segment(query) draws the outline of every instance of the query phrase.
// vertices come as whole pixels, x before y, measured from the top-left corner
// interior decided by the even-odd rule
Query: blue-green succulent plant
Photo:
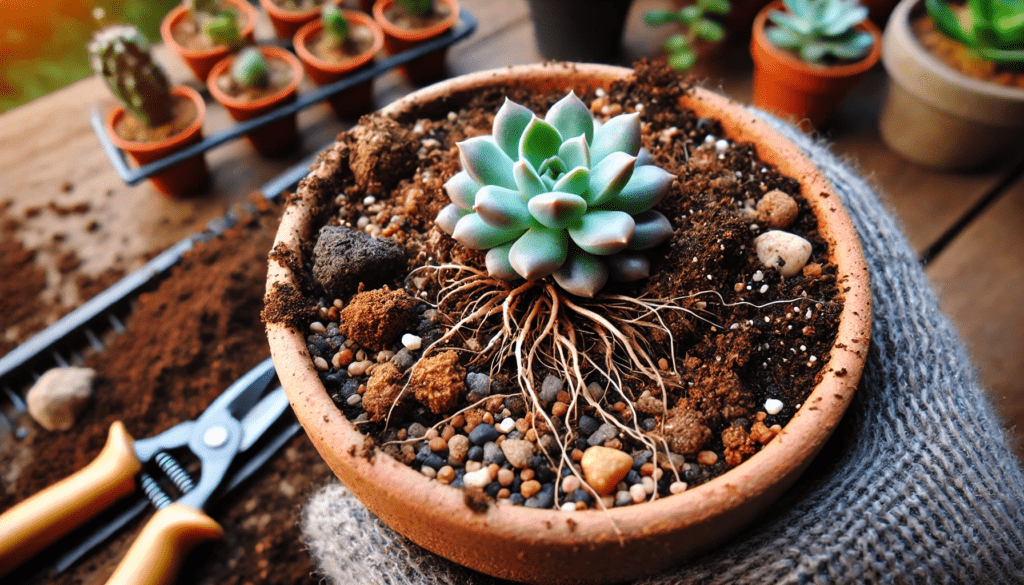
[[[873,43],[872,35],[866,31],[855,29],[856,25],[864,21],[868,15],[868,9],[860,4],[858,0],[783,0],[787,11],[771,10],[768,16],[774,25],[765,28],[766,35],[778,47],[795,51],[804,62],[821,64],[829,55],[837,59],[854,61],[868,55]]]
[[[486,264],[489,275],[503,280],[552,278],[565,290],[578,296],[593,297],[609,280],[632,281],[648,277],[651,262],[642,251],[656,247],[671,237],[673,230],[665,215],[651,209],[668,191],[675,177],[654,164],[650,153],[641,147],[639,113],[620,114],[602,125],[593,118],[585,104],[572,92],[552,106],[543,120],[527,108],[507,99],[494,118],[492,135],[473,137],[458,144],[463,169],[444,184],[452,203],[441,211],[436,221],[439,227],[469,249],[487,250]]]

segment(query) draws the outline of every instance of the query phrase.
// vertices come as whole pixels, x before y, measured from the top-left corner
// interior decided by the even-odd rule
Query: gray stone
[[[593,446],[600,446],[606,441],[616,437],[618,434],[618,430],[612,423],[604,423],[595,431],[591,435],[587,440],[588,445]]]
[[[66,431],[72,428],[78,415],[85,407],[92,395],[92,383],[96,373],[91,368],[68,367],[66,368],[55,368],[45,372],[27,393],[26,399],[29,415],[48,431]]]
[[[564,383],[561,379],[556,376],[550,374],[545,377],[542,383],[538,397],[543,404],[547,405],[554,401],[557,397],[558,393],[562,390]]]
[[[495,442],[491,441],[484,444],[484,449],[483,462],[488,465],[493,464],[501,465],[505,462],[506,458],[502,450]]]
[[[404,247],[394,240],[387,238],[375,238],[363,232],[342,226],[326,226],[321,229],[313,254],[314,263],[313,270],[314,278],[328,295],[339,298],[356,290],[360,283],[372,286],[390,281],[406,264]]]
[[[490,385],[490,377],[482,373],[469,373],[466,378],[466,382],[468,389],[467,399],[469,403],[474,403],[485,398],[489,395]]]
[[[417,360],[416,358],[409,349],[402,347],[391,359],[391,363],[395,365],[401,372],[409,369],[415,364]]]

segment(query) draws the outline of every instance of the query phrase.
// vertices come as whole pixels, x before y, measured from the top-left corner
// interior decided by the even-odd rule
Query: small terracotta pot
[[[186,16],[190,10],[183,4],[173,8],[162,20],[160,30],[163,41],[172,51],[179,55],[196,77],[201,80],[205,80],[213,66],[219,61],[232,53],[235,49],[222,45],[206,50],[191,50],[184,47],[175,40],[172,34],[172,29],[174,25]],[[245,0],[222,0],[238,10],[240,16],[245,16],[246,23],[240,31],[241,37],[249,44],[254,44],[254,32],[258,16],[256,9]]]
[[[297,88],[303,77],[303,70],[301,62],[287,50],[272,46],[266,46],[258,48],[266,60],[285,61],[293,71],[293,78],[290,84],[271,95],[255,100],[238,99],[225,93],[217,84],[217,79],[227,72],[236,56],[230,56],[217,63],[210,72],[207,78],[207,87],[213,97],[226,108],[233,119],[237,121],[245,121],[269,112],[296,99]],[[297,116],[293,114],[277,120],[251,132],[246,135],[252,145],[261,155],[274,156],[282,154],[298,145]]]
[[[713,480],[681,493],[634,506],[576,512],[526,508],[501,501],[474,512],[467,504],[463,490],[435,482],[380,451],[368,452],[364,438],[337,408],[320,381],[309,354],[303,332],[274,322],[266,325],[276,370],[300,423],[331,469],[374,514],[418,545],[465,566],[498,577],[534,583],[609,583],[655,573],[718,545],[750,523],[792,485],[826,441],[854,395],[867,354],[871,314],[868,274],[856,232],[828,181],[795,145],[741,106],[717,94],[698,89],[685,100],[698,116],[718,118],[729,140],[755,143],[760,158],[801,183],[801,193],[818,220],[819,235],[827,242],[843,292],[843,305],[833,350],[817,384],[801,408],[776,438],[745,462]],[[564,63],[548,63],[485,71],[455,78],[417,91],[382,110],[394,118],[415,119],[420,107],[436,107],[436,100],[458,100],[468,91],[520,88],[537,93],[575,91],[582,94],[632,76],[632,70],[613,66]],[[316,188],[336,170],[326,157],[315,166],[284,213],[274,244],[284,250],[306,249],[318,230]],[[295,273],[275,258],[269,262],[267,291],[300,290]]]
[[[323,7],[315,7],[304,10],[293,10],[280,7],[271,0],[259,0],[260,4],[266,12],[274,29],[276,37],[280,39],[291,39],[300,28],[306,24],[319,18]]]
[[[202,124],[205,117],[205,103],[199,93],[187,86],[179,86],[172,89],[172,95],[188,98],[195,105],[197,112],[195,120],[183,131],[166,139],[152,142],[139,142],[127,140],[119,136],[114,129],[127,110],[122,106],[117,106],[110,109],[105,120],[106,132],[115,146],[124,151],[140,166],[163,158],[186,147],[199,142],[203,139]],[[209,179],[209,173],[204,156],[199,154],[150,177],[150,182],[163,194],[177,196],[192,194],[206,185]]]
[[[1024,135],[1024,89],[990,83],[964,75],[948,67],[919,44],[910,26],[910,19],[923,14],[920,0],[903,0],[894,11],[883,40],[883,63],[890,78],[888,94],[881,113],[879,124],[881,137],[890,148],[911,161],[934,168],[948,170],[964,170],[978,167],[991,162],[1020,144]]]
[[[396,0],[378,0],[373,6],[372,13],[375,20],[384,33],[384,47],[389,54],[394,55],[414,47],[443,33],[452,27],[458,19],[459,7],[457,0],[437,0],[449,6],[452,12],[448,18],[433,27],[415,30],[409,30],[396,26],[385,17],[385,11],[394,4]],[[412,82],[422,85],[443,78],[447,46],[416,59],[400,68]]]
[[[833,112],[861,77],[878,62],[881,54],[881,32],[871,21],[863,21],[857,28],[870,33],[873,38],[873,45],[869,55],[856,63],[833,66],[813,65],[800,60],[794,53],[776,47],[764,33],[769,11],[784,9],[781,0],[777,0],[760,11],[755,19],[752,31],[751,52],[754,62],[753,87],[753,104],[757,107],[791,120],[806,130],[811,126],[818,126]]]
[[[370,29],[374,37],[374,42],[371,48],[362,54],[342,62],[327,61],[314,54],[309,48],[311,40],[316,38],[323,29],[322,21],[316,20],[308,23],[295,34],[293,41],[293,47],[304,66],[306,72],[316,85],[326,85],[340,80],[359,71],[372,66],[374,56],[383,47],[384,39],[383,32],[374,20],[362,12],[345,9],[344,16],[354,25],[361,25]],[[338,116],[346,117],[364,113],[370,106],[372,99],[372,79],[330,97],[327,101]]]

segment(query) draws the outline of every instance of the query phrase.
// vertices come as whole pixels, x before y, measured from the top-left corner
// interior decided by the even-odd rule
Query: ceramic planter
[[[291,39],[300,28],[306,24],[319,18],[323,7],[319,6],[303,10],[286,9],[279,6],[271,0],[259,0],[261,5],[266,12],[274,29],[276,37],[280,39]]]
[[[301,60],[306,72],[316,85],[325,85],[336,82],[363,69],[372,66],[374,56],[384,46],[384,35],[377,23],[366,14],[357,11],[345,10],[344,14],[350,23],[367,27],[373,32],[374,42],[371,48],[362,54],[341,62],[327,61],[313,53],[310,49],[311,41],[316,38],[323,29],[322,24],[318,19],[308,23],[297,32],[293,40],[294,49]],[[344,117],[361,114],[369,109],[372,99],[372,79],[330,97],[328,102],[337,115]]]
[[[535,39],[541,55],[550,59],[594,63],[611,63],[618,55],[621,48],[621,40],[627,16],[633,0],[565,0],[556,2],[549,0],[530,0],[529,4]]]
[[[184,47],[175,40],[172,33],[173,27],[187,15],[190,10],[184,5],[177,5],[162,20],[160,30],[163,41],[172,51],[179,55],[196,77],[201,80],[205,80],[213,66],[218,62],[233,52],[233,48],[226,46],[218,46],[205,50],[195,50]],[[255,8],[245,0],[221,0],[237,10],[240,16],[244,16],[246,23],[240,31],[241,37],[249,44],[254,43],[254,32],[258,14]]]
[[[881,34],[877,26],[867,20],[856,27],[869,32],[874,40],[871,52],[863,59],[855,63],[833,66],[814,65],[806,63],[790,52],[776,47],[768,38],[764,31],[770,10],[783,10],[782,2],[777,0],[760,11],[755,19],[752,31],[751,52],[754,62],[753,87],[753,105],[764,110],[800,124],[803,129],[820,125],[836,108],[862,76],[878,62],[881,54]]]
[[[797,147],[739,105],[713,93],[698,89],[685,102],[698,116],[718,118],[730,140],[755,143],[760,157],[783,173],[800,181],[802,195],[818,219],[819,234],[828,244],[844,293],[835,346],[816,386],[802,407],[776,438],[748,460],[711,481],[681,493],[634,506],[568,513],[556,510],[527,508],[499,502],[475,513],[467,506],[463,490],[427,480],[417,471],[380,452],[367,453],[362,436],[330,399],[311,362],[303,332],[276,323],[266,325],[274,362],[294,410],[307,433],[333,471],[369,509],[398,532],[431,551],[479,571],[503,578],[534,583],[601,583],[621,581],[660,571],[686,558],[716,546],[753,521],[792,485],[831,434],[854,394],[867,353],[871,312],[867,269],[854,228],[827,180]],[[540,93],[573,89],[580,94],[633,75],[630,69],[601,65],[551,63],[493,70],[462,76],[418,91],[382,110],[387,115],[416,118],[416,109],[467,91],[515,86]],[[312,185],[330,176],[334,169],[324,159],[300,186],[298,195],[285,211],[275,244],[295,251],[316,232]],[[290,268],[273,258],[269,265],[267,291],[297,285]]]
[[[122,105],[111,108],[105,119],[106,132],[115,146],[126,152],[137,164],[142,165],[161,159],[173,153],[203,140],[202,125],[205,115],[205,103],[201,96],[189,86],[178,86],[171,91],[173,95],[187,98],[195,105],[197,112],[195,120],[184,131],[165,139],[152,142],[138,142],[124,139],[117,134],[114,129],[119,120],[125,115],[125,109]],[[195,192],[208,183],[209,173],[203,154],[199,154],[150,177],[150,182],[162,193],[174,196],[187,195]]]
[[[451,14],[445,20],[429,28],[410,30],[397,26],[386,18],[385,13],[395,2],[394,0],[378,0],[373,6],[372,12],[374,19],[384,32],[384,49],[392,55],[408,50],[449,30],[458,19],[459,7],[457,0],[434,0],[450,6]],[[423,85],[443,78],[447,46],[410,62],[401,68],[412,82]]]
[[[979,167],[992,161],[1021,143],[1024,132],[1024,89],[988,83],[962,74],[947,66],[920,45],[910,27],[910,20],[924,13],[923,4],[917,0],[904,0],[895,8],[884,36],[882,60],[890,79],[888,94],[880,118],[880,135],[890,148],[911,161],[938,169],[963,170]]]
[[[217,63],[211,71],[207,79],[207,87],[213,97],[226,108],[233,119],[237,121],[245,121],[269,112],[296,99],[298,85],[304,76],[301,62],[288,51],[277,47],[268,46],[259,48],[265,59],[282,61],[288,64],[293,74],[291,83],[273,94],[256,100],[243,100],[226,94],[215,81],[229,69],[235,57],[230,56]],[[294,148],[298,142],[296,114],[279,119],[251,132],[246,135],[253,147],[261,154],[269,156],[280,155]]]

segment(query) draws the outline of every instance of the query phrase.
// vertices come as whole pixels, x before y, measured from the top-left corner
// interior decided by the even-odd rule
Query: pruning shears
[[[289,403],[281,387],[263,395],[276,372],[269,358],[225,389],[197,419],[180,423],[153,437],[134,441],[120,420],[112,424],[104,447],[95,459],[77,472],[21,502],[0,515],[0,578],[30,558],[131,493],[141,488],[158,509],[142,530],[110,578],[107,584],[169,584],[175,581],[185,556],[201,542],[222,538],[224,529],[203,511],[212,496],[218,492],[233,461],[253,445],[288,409]],[[201,463],[200,477],[196,483],[168,452],[187,448]],[[161,469],[183,494],[173,502],[147,470],[155,466]]]

